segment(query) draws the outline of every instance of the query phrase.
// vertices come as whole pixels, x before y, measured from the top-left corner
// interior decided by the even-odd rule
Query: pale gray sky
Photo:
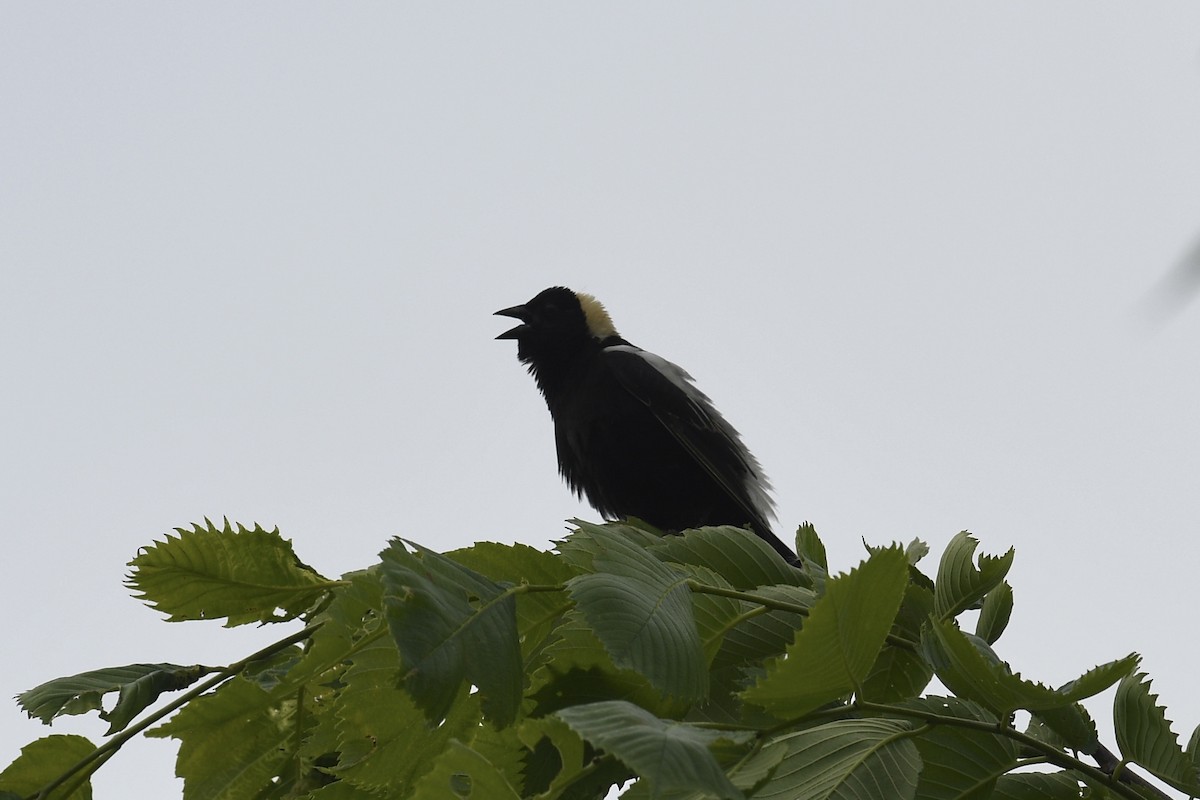
[[[626,338],[684,366],[740,430],[775,482],[782,531],[813,520],[841,570],[862,557],[862,543],[925,537],[937,553],[958,529],[972,529],[993,554],[1016,546],[1016,612],[999,652],[1027,676],[1055,683],[1136,649],[1184,737],[1200,720],[1193,606],[1200,551],[1200,303],[1148,325],[1136,309],[1200,233],[1200,5],[1182,2],[945,3],[371,4],[9,4],[0,35],[0,262],[2,266],[0,500],[6,532],[3,697],[58,675],[139,661],[228,662],[281,635],[280,631],[165,624],[120,586],[137,547],[204,515],[279,526],[305,560],[330,576],[369,564],[392,534],[444,550],[482,539],[546,544],[571,516],[596,517],[557,478],[549,415],[492,313],[556,283],[597,294]],[[97,798],[176,796],[172,742],[136,742],[98,774]],[[0,717],[0,764],[46,730],[10,706]],[[104,727],[91,718],[54,725],[99,739]],[[1110,718],[1109,695],[1091,708]]]

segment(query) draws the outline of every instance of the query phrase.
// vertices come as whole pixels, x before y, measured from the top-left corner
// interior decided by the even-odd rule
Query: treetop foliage
[[[99,747],[82,736],[49,735],[32,743],[0,774],[0,798],[91,798],[89,776],[134,735],[175,738],[186,800],[590,799],[621,785],[627,800],[843,799],[848,800],[1005,800],[1166,797],[1142,773],[1188,796],[1200,795],[1200,726],[1182,747],[1133,653],[1087,670],[1058,688],[1021,676],[995,650],[1011,618],[1014,596],[1006,578],[1015,554],[977,555],[978,542],[964,531],[949,542],[932,577],[921,570],[926,545],[868,547],[862,563],[835,575],[815,529],[804,524],[795,537],[802,566],[792,567],[761,540],[736,527],[706,528],[666,537],[639,523],[582,523],[551,551],[487,542],[444,554],[393,538],[374,565],[330,580],[302,562],[279,532],[204,521],[142,549],[130,564],[129,588],[169,620],[300,627],[255,653],[224,667],[146,663],[97,669],[49,681],[18,696],[21,709],[47,723],[60,716],[96,712],[109,726]],[[1116,686],[1113,717],[1119,756],[1102,744],[1084,702]],[[926,693],[935,676],[950,694]]]

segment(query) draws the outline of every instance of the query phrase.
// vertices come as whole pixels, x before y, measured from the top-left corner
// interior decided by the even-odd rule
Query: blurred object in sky
[[[1197,236],[1190,247],[1177,261],[1170,271],[1161,278],[1157,285],[1150,291],[1141,304],[1142,315],[1149,321],[1155,323],[1165,323],[1171,319],[1200,294],[1200,236]]]

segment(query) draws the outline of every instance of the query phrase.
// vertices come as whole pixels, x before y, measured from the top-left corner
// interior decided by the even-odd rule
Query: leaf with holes
[[[18,696],[17,702],[32,717],[36,717],[48,724],[58,715],[79,714],[102,708],[101,699],[106,692],[119,692],[118,701],[112,710],[99,715],[111,724],[106,736],[124,728],[138,713],[157,700],[161,694],[185,688],[216,669],[202,666],[183,666],[172,664],[134,664],[126,666],[95,670],[46,682]]]

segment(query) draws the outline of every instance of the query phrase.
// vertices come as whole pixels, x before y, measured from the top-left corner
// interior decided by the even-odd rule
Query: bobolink
[[[790,562],[796,562],[793,553],[769,528],[774,506],[768,494],[770,484],[737,433],[681,368],[620,338],[603,306],[592,296],[553,286],[526,303],[495,312],[521,322],[496,338],[518,340],[518,360],[527,365],[547,403],[554,422],[559,470],[576,494],[583,496],[605,518],[637,517],[670,533],[706,525],[748,526]]]

